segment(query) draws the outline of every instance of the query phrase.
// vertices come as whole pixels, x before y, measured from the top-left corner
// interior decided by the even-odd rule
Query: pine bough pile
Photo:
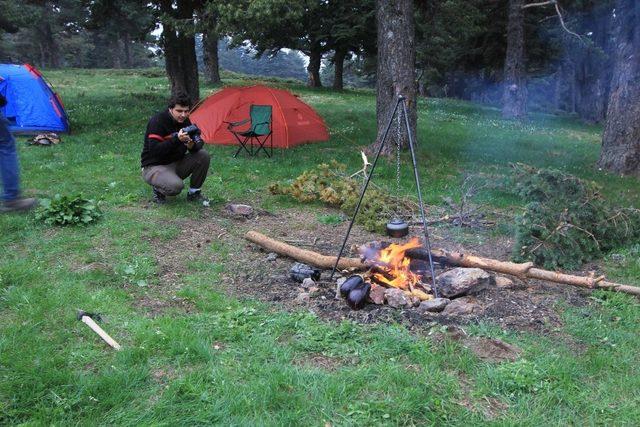
[[[514,248],[514,262],[531,261],[546,268],[561,268],[574,269],[584,263],[600,257],[608,251],[636,242],[640,239],[640,209],[613,206],[603,197],[597,184],[553,169],[538,169],[522,164],[514,164],[517,180],[516,193],[526,201],[525,212],[516,220],[516,244]]]

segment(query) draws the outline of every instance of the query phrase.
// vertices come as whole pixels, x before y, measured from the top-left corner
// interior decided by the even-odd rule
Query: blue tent
[[[0,93],[6,98],[7,104],[2,109],[3,115],[10,121],[10,131],[16,133],[36,133],[44,131],[69,132],[69,122],[61,100],[44,79],[41,73],[29,64],[20,65],[6,64],[0,64]]]

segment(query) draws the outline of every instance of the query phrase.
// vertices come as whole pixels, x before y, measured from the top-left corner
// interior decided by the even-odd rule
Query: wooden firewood
[[[528,278],[593,289],[597,288],[617,291],[634,295],[640,296],[640,287],[626,285],[605,281],[604,276],[594,277],[577,276],[536,268],[532,262],[520,263],[507,262],[464,254],[457,252],[449,252],[438,249],[432,249],[432,257],[446,260],[446,264],[470,268],[479,268],[496,272],[515,276],[524,279]],[[426,251],[417,251],[413,250],[412,255],[420,259],[428,259]]]
[[[432,249],[432,257],[449,265],[471,268],[479,268],[505,274],[516,276],[522,279],[528,278],[593,289],[605,289],[640,296],[640,287],[620,284],[604,280],[604,276],[596,277],[588,277],[571,275],[535,268],[533,263],[516,263],[502,261],[454,252],[450,252],[439,249]],[[297,260],[320,268],[329,269],[333,268],[336,257],[323,255],[312,251],[297,248],[270,238],[256,231],[250,231],[245,234],[246,239],[278,254],[285,255]],[[366,269],[370,267],[359,258],[341,258],[338,265],[338,269]],[[421,259],[428,256],[426,251],[412,250],[411,256]]]
[[[256,231],[248,231],[245,235],[246,239],[264,248],[282,255],[287,256],[301,262],[320,268],[327,269],[333,269],[337,257],[323,255],[313,251],[302,249],[270,238]],[[341,258],[337,268],[342,269],[351,269],[349,268],[364,269],[368,267],[358,258]]]

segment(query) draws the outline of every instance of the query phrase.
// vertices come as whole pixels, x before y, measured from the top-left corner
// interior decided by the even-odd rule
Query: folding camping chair
[[[237,122],[232,122],[228,124],[227,129],[234,135],[240,146],[234,155],[235,158],[243,149],[251,155],[257,155],[262,148],[267,157],[271,157],[273,153],[272,120],[272,105],[250,105],[250,118]],[[241,131],[233,129],[243,125],[250,122],[249,128]],[[265,145],[269,141],[270,153],[266,150]],[[254,141],[258,147],[254,153]],[[246,145],[249,144],[249,149]]]

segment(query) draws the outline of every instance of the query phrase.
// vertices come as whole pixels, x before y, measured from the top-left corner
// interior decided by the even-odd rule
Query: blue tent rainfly
[[[14,133],[65,132],[69,132],[69,122],[61,100],[36,68],[28,64],[21,65],[7,64],[0,64],[0,92],[7,100],[6,106],[2,108],[3,115],[10,121],[9,130]]]

